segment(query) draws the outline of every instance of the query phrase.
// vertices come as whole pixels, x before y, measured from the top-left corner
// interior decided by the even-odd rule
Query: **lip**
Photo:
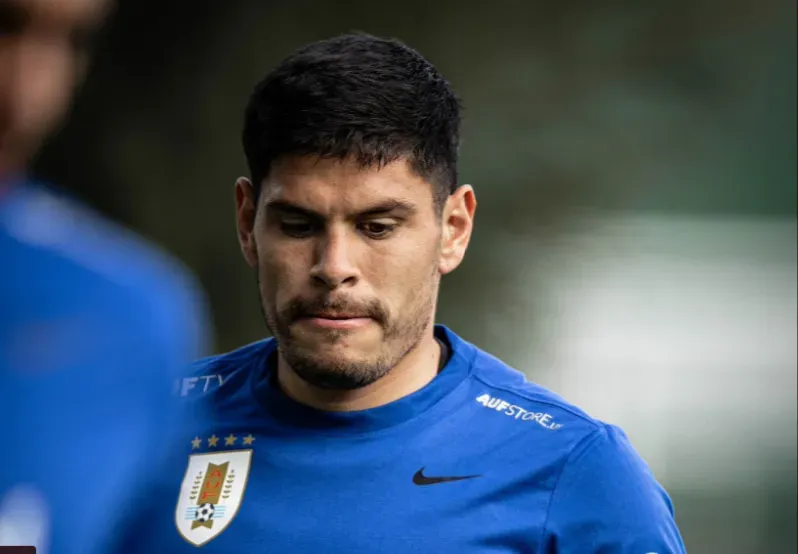
[[[318,328],[331,329],[356,329],[367,325],[373,321],[370,317],[343,317],[337,316],[333,317],[315,316],[301,318],[298,322]]]

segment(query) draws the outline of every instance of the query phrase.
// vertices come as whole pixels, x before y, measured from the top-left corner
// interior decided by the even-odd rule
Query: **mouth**
[[[347,314],[320,312],[301,317],[298,322],[312,327],[330,329],[356,329],[367,325],[373,321],[371,317],[358,314]]]

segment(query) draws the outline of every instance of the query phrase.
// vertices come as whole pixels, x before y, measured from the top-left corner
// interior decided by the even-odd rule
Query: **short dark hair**
[[[458,186],[457,164],[459,147],[460,103],[449,84],[430,62],[414,50],[397,40],[380,38],[364,34],[348,34],[308,45],[286,58],[255,87],[246,109],[243,133],[243,144],[256,194],[275,161],[288,155],[316,155],[327,158],[353,159],[364,167],[378,167],[406,157],[413,171],[433,185],[433,195],[439,207]]]

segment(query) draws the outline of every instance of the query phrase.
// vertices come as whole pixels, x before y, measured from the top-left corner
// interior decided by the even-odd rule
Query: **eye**
[[[362,232],[371,238],[376,239],[383,239],[388,237],[396,228],[397,224],[393,222],[379,221],[370,221],[361,224],[360,228]]]
[[[313,223],[303,219],[295,219],[285,219],[280,222],[280,229],[282,233],[290,237],[297,238],[306,238],[312,235],[316,231],[316,227]]]

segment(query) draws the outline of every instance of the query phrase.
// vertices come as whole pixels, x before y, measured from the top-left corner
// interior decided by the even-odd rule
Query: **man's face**
[[[57,125],[68,108],[75,88],[80,81],[86,65],[89,39],[100,23],[107,8],[108,0],[0,0],[0,177],[9,173],[21,170],[49,132]]]
[[[303,157],[286,158],[274,166],[256,202],[250,185],[244,178],[237,185],[239,235],[246,260],[257,269],[262,307],[269,329],[278,340],[281,355],[292,369],[307,382],[324,388],[353,389],[367,385],[384,376],[421,340],[433,321],[440,275],[454,269],[465,253],[473,210],[463,215],[463,194],[473,196],[469,187],[450,198],[442,216],[434,206],[432,186],[412,172],[404,159],[379,169],[362,169],[352,162]],[[453,208],[460,214],[454,234],[449,221]],[[451,247],[458,240],[465,242],[460,249]]]

